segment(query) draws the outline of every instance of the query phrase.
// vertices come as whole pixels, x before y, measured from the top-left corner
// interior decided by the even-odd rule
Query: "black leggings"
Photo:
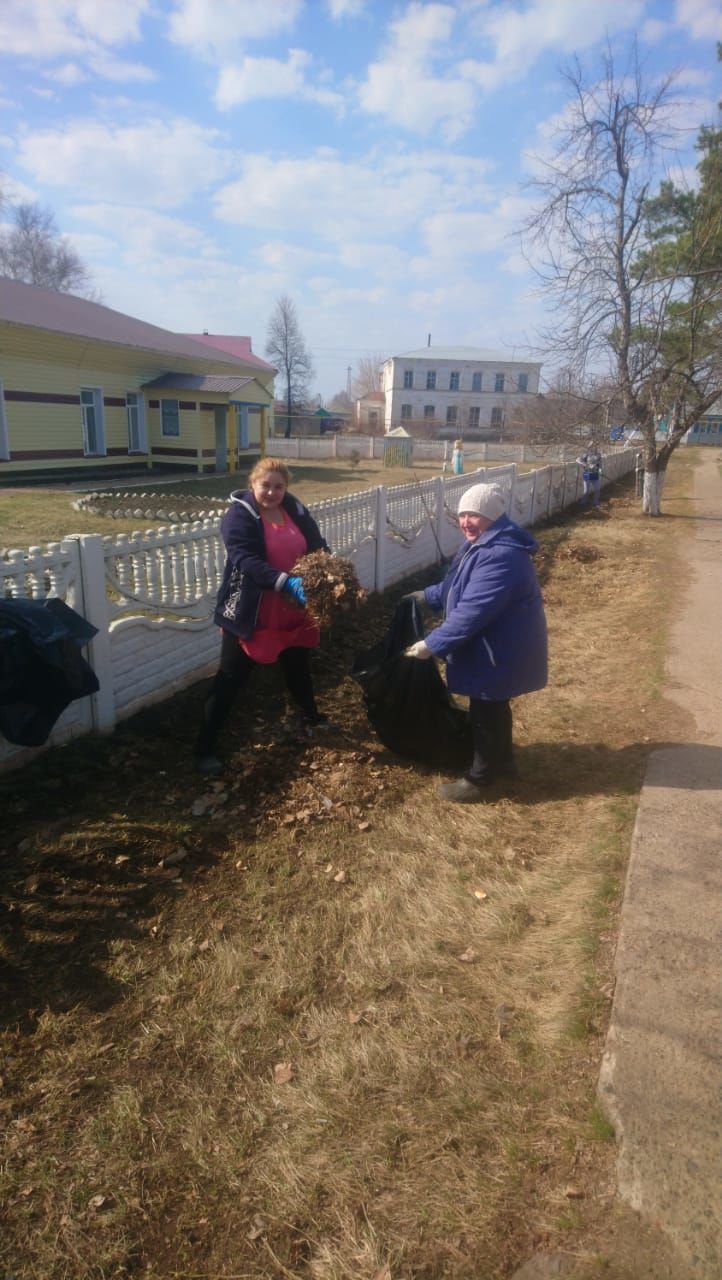
[[[493,701],[470,698],[470,714],[474,751],[472,764],[465,777],[478,784],[490,783],[497,775],[507,773],[514,768],[512,734],[512,713],[509,701]]]
[[[195,747],[196,754],[200,756],[211,754],[219,731],[227,717],[237,693],[248,684],[255,669],[260,665],[248,656],[238,643],[238,637],[223,631],[220,664],[204,707],[202,720]],[[318,716],[309,662],[309,652],[307,648],[293,647],[281,652],[278,659],[290,695],[306,716],[313,721]]]

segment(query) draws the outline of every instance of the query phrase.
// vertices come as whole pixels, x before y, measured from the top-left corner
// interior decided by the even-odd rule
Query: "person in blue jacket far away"
[[[539,546],[535,538],[506,515],[503,490],[492,484],[475,484],[462,495],[457,512],[464,540],[443,581],[411,596],[445,615],[440,625],[405,651],[407,656],[424,660],[436,655],[447,662],[447,686],[452,693],[468,695],[474,752],[468,771],[460,780],[440,786],[441,798],[458,803],[472,803],[485,799],[485,789],[498,778],[517,774],[513,752],[511,698],[543,688],[547,682],[547,631],[542,597],[532,558]]]

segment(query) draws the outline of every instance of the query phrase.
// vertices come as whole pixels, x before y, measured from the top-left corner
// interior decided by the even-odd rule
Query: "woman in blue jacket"
[[[214,753],[215,740],[239,689],[247,684],[257,666],[279,662],[290,695],[300,709],[306,726],[326,724],[328,718],[317,711],[308,655],[320,643],[319,629],[304,608],[306,602],[302,578],[293,574],[293,566],[304,554],[328,547],[307,508],[288,491],[289,472],[281,459],[262,458],[249,475],[250,490],[232,492],[229,507],[221,521],[221,533],[228,555],[213,617],[222,632],[220,665],[206,702],[195,748],[199,771],[213,775],[222,771],[222,763]]]
[[[458,507],[460,527],[465,540],[443,581],[413,596],[444,615],[443,623],[406,651],[408,656],[419,658],[441,657],[446,660],[449,691],[469,697],[474,753],[470,768],[462,779],[439,787],[441,798],[465,804],[484,799],[484,789],[498,777],[514,773],[511,698],[543,688],[547,681],[547,630],[542,598],[532,558],[539,546],[534,538],[506,516],[504,495],[496,485],[478,483],[463,494]]]

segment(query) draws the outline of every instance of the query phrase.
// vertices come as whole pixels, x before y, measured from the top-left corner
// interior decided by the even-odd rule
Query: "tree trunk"
[[[644,474],[642,509],[644,513],[653,516],[659,516],[661,512],[661,499],[667,470],[657,471],[651,471],[647,469]]]

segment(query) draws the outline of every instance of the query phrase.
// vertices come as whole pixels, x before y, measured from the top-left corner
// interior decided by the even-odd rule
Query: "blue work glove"
[[[302,607],[306,607],[306,596],[303,587],[303,579],[299,576],[289,576],[283,586],[283,590],[289,593],[296,604]]]

